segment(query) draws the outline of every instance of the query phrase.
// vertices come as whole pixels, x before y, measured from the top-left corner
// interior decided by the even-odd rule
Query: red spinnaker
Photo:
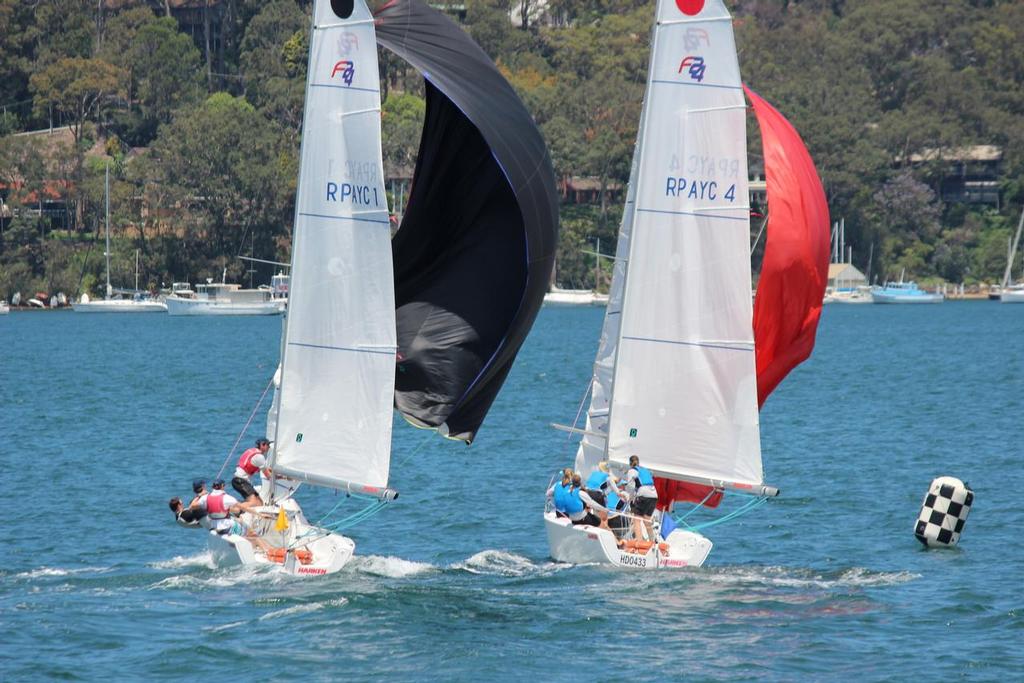
[[[829,213],[824,191],[813,161],[798,133],[783,115],[770,104],[744,85],[744,90],[751,101],[761,131],[767,188],[768,220],[765,252],[755,300],[753,320],[759,407],[790,371],[809,356],[813,348],[827,280],[829,257]],[[659,507],[666,507],[673,501],[701,503],[712,487],[658,478]],[[704,502],[707,507],[715,507],[722,500],[720,491]]]
[[[756,294],[753,319],[759,406],[791,370],[809,356],[813,348],[827,280],[829,257],[829,213],[824,191],[813,161],[798,133],[783,115],[745,85],[744,90],[751,101],[762,135],[767,190],[768,218],[766,247]]]

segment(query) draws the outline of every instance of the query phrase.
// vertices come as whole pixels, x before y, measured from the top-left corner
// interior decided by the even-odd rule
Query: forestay
[[[610,401],[608,457],[622,464],[634,453],[654,472],[667,477],[756,485],[762,480],[758,422],[750,281],[748,197],[744,102],[729,15],[720,0],[663,0],[659,1],[638,154],[636,196]]]
[[[314,4],[292,262],[292,276],[283,353],[274,471],[322,485],[386,487],[389,470],[396,345],[394,293],[389,221],[383,183],[377,53],[373,19],[363,0],[333,3],[320,0]]]
[[[622,298],[628,265],[625,255],[629,253],[629,238],[634,216],[636,180],[642,131],[640,129],[635,147],[623,215],[619,231],[608,302],[593,371],[585,430],[577,452],[575,470],[587,477],[606,456],[609,409],[615,358],[621,318]]]

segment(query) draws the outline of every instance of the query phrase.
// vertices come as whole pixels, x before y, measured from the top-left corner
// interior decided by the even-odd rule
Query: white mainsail
[[[620,322],[611,321],[612,303],[603,333],[617,337],[617,341],[603,339],[595,369],[594,397],[589,420],[594,421],[610,385],[607,458],[622,464],[634,453],[656,474],[673,478],[754,486],[762,483],[750,283],[748,195],[744,101],[729,14],[720,0],[692,1],[659,0],[634,179],[636,202],[631,218]],[[615,350],[610,383],[600,377],[607,364],[607,346]]]
[[[339,19],[325,0],[314,3],[292,261],[292,276],[283,349],[276,441],[272,464],[276,473],[329,487],[385,487],[389,474],[396,346],[396,331],[390,226],[385,196],[380,134],[380,101],[374,20],[363,0],[356,0],[350,17]]]
[[[588,476],[607,455],[606,450],[608,427],[609,403],[612,392],[613,371],[621,317],[623,291],[628,267],[626,256],[629,250],[629,239],[634,213],[637,172],[642,131],[638,131],[624,209],[619,231],[608,302],[593,371],[585,430],[578,449],[575,464],[576,471]]]

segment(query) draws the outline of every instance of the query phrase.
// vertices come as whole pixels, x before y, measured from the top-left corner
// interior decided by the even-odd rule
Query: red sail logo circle
[[[676,4],[679,10],[685,14],[690,16],[694,16],[700,13],[704,7],[705,0],[676,0]]]

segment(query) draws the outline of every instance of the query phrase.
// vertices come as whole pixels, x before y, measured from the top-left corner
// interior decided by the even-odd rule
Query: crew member
[[[255,443],[255,447],[250,448],[243,452],[239,460],[231,482],[232,487],[239,493],[242,500],[247,503],[262,503],[251,480],[252,475],[266,467],[266,454],[269,449],[270,441],[265,438],[258,438]],[[266,469],[263,474],[268,474]]]
[[[598,512],[602,522],[601,527],[612,528],[614,525],[614,530],[620,530],[627,525],[626,518],[613,513],[616,511],[620,511],[625,507],[624,494],[617,485],[616,478],[610,475],[607,461],[602,461],[594,471],[589,475],[585,488],[591,498],[607,508]]]
[[[206,518],[206,512],[197,507],[195,508],[190,507],[186,508],[179,497],[174,497],[169,500],[169,506],[171,510],[175,515],[176,521],[183,526],[190,527],[199,527],[201,520]]]
[[[626,489],[630,496],[631,510],[633,517],[634,539],[643,540],[642,530],[645,526],[648,533],[647,538],[653,541],[655,537],[651,517],[655,509],[658,499],[653,476],[649,470],[641,466],[638,455],[631,455],[629,459],[630,468],[625,475]]]
[[[582,477],[574,472],[571,485],[565,498],[566,513],[573,525],[587,525],[608,528],[607,521],[602,519],[595,514],[593,510],[604,511],[603,507],[595,501],[589,493],[582,488]]]
[[[552,502],[556,513],[556,517],[566,517],[566,498],[572,479],[572,470],[566,467],[561,474],[561,480],[554,483],[546,492],[546,498],[548,502]]]

